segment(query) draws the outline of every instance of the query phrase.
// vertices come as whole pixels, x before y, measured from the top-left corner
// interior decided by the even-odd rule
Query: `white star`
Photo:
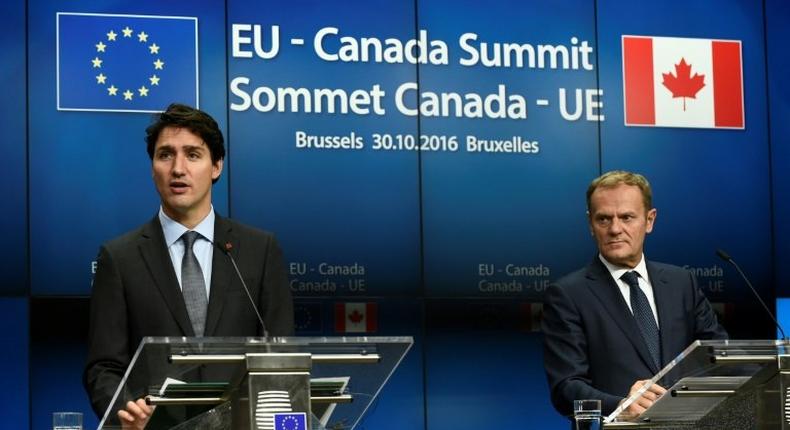
[[[158,86],[160,78],[155,75],[153,75],[153,76],[149,78],[151,85],[155,85]]]
[[[154,43],[150,46],[149,47],[150,53],[153,54],[157,54],[159,53],[159,49],[160,47]]]
[[[127,26],[123,29],[122,28],[123,36],[124,37],[131,37],[133,30]]]
[[[140,42],[147,42],[148,35],[143,31],[138,34],[138,38]]]
[[[97,84],[105,84],[106,82],[106,76],[101,73],[100,74],[96,76],[97,82]]]
[[[155,67],[155,69],[161,70],[163,67],[165,63],[163,62],[159,59],[158,59],[153,63]]]
[[[128,89],[123,93],[124,97],[124,100],[132,100],[133,96],[133,93],[129,90]]]
[[[116,39],[117,34],[113,31],[111,29],[111,31],[107,33],[108,42],[109,41],[115,41]]]
[[[138,91],[140,96],[143,97],[147,96],[149,89],[144,86],[143,86],[138,89]]]
[[[97,49],[97,52],[105,52],[106,45],[102,42],[100,41],[99,43],[95,45]]]
[[[93,68],[101,68],[102,60],[97,57],[96,57],[92,60],[93,66]]]
[[[117,94],[117,90],[119,90],[113,85],[112,85],[108,88],[107,89],[110,96],[114,96]]]

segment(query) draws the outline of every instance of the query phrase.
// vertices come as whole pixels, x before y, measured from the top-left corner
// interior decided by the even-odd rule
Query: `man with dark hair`
[[[592,181],[587,192],[588,222],[600,252],[588,266],[562,278],[548,288],[544,297],[543,331],[544,335],[544,362],[554,407],[563,415],[571,415],[574,400],[600,399],[604,414],[610,414],[623,401],[638,391],[647,381],[693,341],[699,339],[724,339],[728,335],[718,323],[711,306],[697,285],[694,275],[683,268],[646,260],[643,253],[644,238],[652,231],[657,213],[652,204],[652,190],[644,176],[630,172],[611,171]],[[655,383],[625,411],[625,416],[637,416],[651,406],[666,390]]]
[[[147,150],[152,162],[153,179],[161,201],[159,213],[150,221],[139,228],[101,246],[93,287],[90,310],[89,352],[83,380],[95,411],[100,417],[104,414],[141,339],[147,336],[259,336],[263,334],[255,312],[227,255],[215,249],[215,244],[229,247],[249,288],[253,299],[271,335],[285,336],[294,334],[293,307],[281,250],[274,236],[222,217],[214,212],[211,198],[212,186],[219,178],[222,171],[225,153],[222,134],[215,120],[204,112],[184,105],[171,104],[146,131]],[[117,418],[124,428],[144,428],[153,409],[141,399],[128,399],[125,408],[117,411]]]
[[[202,139],[209,151],[212,163],[224,160],[225,155],[224,140],[218,125],[214,119],[204,112],[185,105],[173,103],[169,106],[166,111],[159,114],[158,120],[150,125],[146,130],[147,153],[152,162],[155,154],[156,144],[160,134],[166,127],[172,127],[185,129]]]

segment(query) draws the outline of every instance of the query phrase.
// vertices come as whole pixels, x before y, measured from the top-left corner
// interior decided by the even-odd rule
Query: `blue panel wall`
[[[787,24],[790,19],[790,3],[779,1],[766,1],[766,45],[769,104],[770,136],[772,161],[771,166],[773,192],[774,236],[777,296],[790,297],[790,275],[786,269],[787,264],[790,260],[790,226],[787,221],[790,217],[790,124],[787,120],[790,116],[790,85],[782,71],[790,69],[790,55],[786,48],[787,41],[790,40],[790,28]]]
[[[84,421],[84,428],[89,429],[96,428],[98,424],[82,385],[82,371],[87,357],[87,344],[84,334],[87,330],[87,318],[82,316],[88,314],[88,301],[77,298],[32,298],[30,314],[32,319],[30,339],[30,351],[31,429],[45,429],[51,426],[53,412],[82,412]]]
[[[604,170],[624,168],[645,173],[653,184],[658,215],[656,228],[647,241],[647,257],[694,269],[730,332],[741,338],[772,337],[771,327],[731,267],[716,259],[714,250],[721,247],[735,257],[767,300],[790,295],[785,263],[790,257],[790,164],[790,88],[787,83],[790,6],[779,0],[628,3],[610,0],[563,0],[554,2],[421,0],[417,1],[170,1],[17,0],[0,5],[6,25],[0,39],[5,97],[0,103],[4,165],[0,175],[5,216],[0,228],[7,245],[0,250],[0,315],[7,328],[3,342],[19,354],[4,355],[1,364],[14,370],[3,378],[31,393],[4,401],[15,428],[48,428],[53,411],[74,410],[86,413],[86,429],[96,425],[81,384],[93,259],[100,244],[148,220],[159,208],[143,140],[150,113],[57,111],[56,12],[197,17],[200,107],[218,119],[229,147],[225,173],[213,191],[216,211],[277,234],[283,246],[297,303],[297,334],[337,336],[334,304],[352,301],[376,302],[379,328],[370,335],[415,335],[415,345],[358,428],[475,429],[496,425],[515,428],[567,428],[567,422],[552,410],[542,366],[541,337],[537,331],[543,290],[548,282],[588,262],[596,251],[586,223],[584,194],[590,180]],[[624,126],[621,38],[623,34],[741,40],[746,127],[741,131]],[[588,47],[591,54],[573,68],[471,64],[471,48],[492,50],[504,43]],[[380,94],[380,111],[367,102],[368,113],[306,112],[303,104],[293,112],[289,99],[277,104],[282,110],[243,105],[257,88],[260,105],[272,102],[265,92],[298,89]],[[418,62],[320,59],[313,46],[317,32],[332,27],[320,46],[331,55],[364,38],[446,46],[446,64],[429,55]],[[406,88],[402,102],[409,110],[441,93],[489,97],[489,109],[496,110],[500,95],[524,98],[527,118],[493,118],[497,114],[433,113],[430,103],[420,115],[404,113],[397,100],[398,90]],[[576,90],[603,104],[576,119],[564,119],[561,111],[577,109]],[[274,25],[279,29],[279,52],[270,59],[255,54],[254,29],[260,25],[263,52],[272,49]],[[331,149],[305,144],[307,136],[346,143]],[[488,140],[487,150],[477,151],[468,144]],[[86,60],[86,78],[92,79],[91,62]],[[780,319],[790,318],[784,306],[779,306]]]
[[[383,324],[375,334],[385,336],[401,336],[405,333],[415,336],[414,344],[382,390],[361,421],[358,428],[370,430],[377,429],[425,429],[425,381],[424,368],[425,364],[424,353],[425,338],[421,335],[424,316],[424,308],[421,300],[411,299],[392,299],[388,298],[377,301],[379,323]]]
[[[24,295],[27,291],[27,213],[26,200],[27,196],[26,143],[26,85],[25,28],[25,5],[23,1],[9,1],[0,5],[0,16],[5,17],[4,31],[0,32],[0,49],[3,53],[0,63],[0,82],[6,83],[3,97],[0,101],[0,128],[4,131],[0,146],[4,160],[3,167],[0,171],[0,193],[3,199],[3,221],[0,225],[0,237],[4,238],[6,245],[0,249],[0,271],[3,275],[3,281],[0,285],[0,295]]]
[[[101,243],[141,224],[155,215],[158,208],[158,199],[151,180],[150,163],[145,149],[144,130],[151,121],[151,114],[141,113],[89,112],[60,111],[56,110],[56,12],[125,13],[197,17],[199,30],[200,106],[215,116],[225,131],[224,6],[215,2],[117,2],[106,4],[85,1],[64,3],[46,0],[30,0],[29,5],[29,92],[31,105],[29,146],[31,179],[30,184],[31,266],[46,267],[48,271],[32,270],[31,286],[33,293],[39,295],[84,295],[89,293],[92,276],[92,264]],[[217,212],[228,213],[226,175],[215,186],[214,204]],[[93,79],[90,59],[86,59],[86,76],[69,77],[73,79]],[[104,33],[96,35],[97,40],[104,38]]]
[[[7,388],[0,391],[0,414],[3,418],[3,428],[21,429],[28,428],[30,424],[29,408],[30,402],[29,372],[30,368],[29,357],[29,333],[27,329],[29,317],[28,298],[10,298],[0,297],[0,326],[5,328],[0,334],[0,346],[3,352],[0,356],[0,377]]]
[[[235,56],[229,48],[230,109],[232,173],[231,198],[234,218],[277,232],[285,249],[288,261],[295,264],[291,273],[295,295],[378,295],[413,294],[419,292],[419,187],[418,156],[415,151],[375,150],[374,135],[417,135],[417,120],[396,113],[392,95],[400,83],[416,81],[416,69],[413,65],[331,61],[320,59],[312,48],[314,39],[321,28],[334,27],[337,33],[324,37],[323,49],[334,54],[339,50],[341,37],[366,37],[375,36],[406,40],[414,37],[414,7],[412,2],[369,1],[330,3],[319,1],[275,1],[255,2],[229,1],[228,23],[261,26],[265,46],[272,49],[272,27],[280,27],[279,52],[273,59]],[[246,103],[234,88],[251,95],[261,85],[274,92],[280,88],[323,89],[387,93],[380,103],[383,114],[376,114],[373,105],[364,113],[329,113],[327,107],[291,113],[290,105],[281,106],[286,112],[264,112]],[[354,140],[349,148],[306,147],[298,134]],[[338,273],[322,269],[322,265],[355,267],[354,273]],[[239,49],[252,53],[252,44],[245,44]],[[289,42],[296,38],[305,40],[304,46]],[[240,32],[241,37],[252,37],[253,31]],[[272,100],[265,96],[261,103],[266,104]]]
[[[426,313],[429,328],[426,337],[426,369],[427,429],[474,429],[495,427],[508,428],[564,429],[569,427],[569,421],[555,412],[551,405],[542,363],[542,339],[536,320],[529,311],[533,305],[513,300],[500,299],[471,302],[464,300],[431,300],[427,302]]]
[[[778,297],[775,306],[777,317],[778,323],[783,327],[790,327],[790,299],[783,297]],[[777,329],[776,332],[776,338],[782,338],[781,331]]]
[[[419,2],[418,23],[433,38],[446,41],[450,46],[449,64],[445,66],[420,65],[420,83],[422,92],[476,93],[484,97],[504,87],[508,96],[517,95],[526,99],[527,118],[458,118],[452,115],[421,117],[421,134],[428,136],[456,136],[460,143],[459,151],[430,151],[422,153],[421,166],[422,181],[424,266],[426,294],[432,296],[527,296],[539,299],[546,282],[572,270],[590,258],[594,249],[579,247],[577,240],[586,236],[583,191],[590,179],[598,174],[597,121],[562,119],[559,108],[560,88],[575,96],[575,90],[596,89],[596,63],[590,58],[592,69],[532,68],[500,65],[487,67],[480,61],[467,66],[460,61],[476,58],[466,49],[461,49],[460,39],[466,34],[477,35],[466,43],[477,52],[487,47],[489,57],[493,56],[494,43],[573,45],[573,39],[595,45],[593,2],[567,1],[547,3],[508,1],[488,3],[484,8],[475,2],[428,0]],[[466,142],[470,139],[537,142],[537,152],[470,152]],[[507,269],[508,265],[534,269],[534,273],[515,274]],[[538,106],[537,100],[548,100],[549,106]]]
[[[715,256],[715,250],[720,247],[731,254],[749,275],[763,296],[772,297],[771,232],[771,214],[768,135],[766,110],[765,67],[761,3],[717,2],[715,14],[706,14],[704,21],[698,18],[710,5],[677,1],[643,4],[602,1],[598,3],[599,55],[601,70],[600,84],[608,91],[607,104],[613,113],[601,128],[601,161],[603,171],[620,168],[643,172],[651,181],[658,214],[654,233],[647,239],[646,248],[648,257],[702,270],[700,280],[712,302],[734,303],[736,315],[746,318],[757,310],[747,304],[755,303],[735,271]],[[731,130],[678,128],[624,127],[622,119],[623,104],[621,38],[622,34],[635,35],[730,39],[742,41],[743,80],[746,125],[744,130]],[[737,333],[745,334],[741,327],[732,327]]]

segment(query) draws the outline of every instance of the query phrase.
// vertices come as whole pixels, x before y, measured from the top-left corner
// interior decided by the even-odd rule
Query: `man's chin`
[[[624,253],[602,253],[603,257],[609,262],[615,265],[625,267],[631,267],[632,265],[629,260],[631,260],[631,256]]]
[[[191,197],[186,194],[178,194],[167,196],[169,197],[162,202],[175,210],[185,210],[189,208],[193,203]]]
[[[171,213],[180,215],[188,213],[192,209],[192,205],[191,205],[186,201],[182,201],[182,199],[169,199],[165,202],[164,200],[162,203],[163,207],[165,207],[167,211]]]

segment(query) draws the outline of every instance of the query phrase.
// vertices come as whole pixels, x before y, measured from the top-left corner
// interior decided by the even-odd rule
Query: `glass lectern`
[[[625,401],[621,406],[605,419],[604,429],[624,428],[740,430],[753,429],[790,429],[790,350],[790,341],[751,340],[725,341],[696,341],[651,379],[650,383]],[[667,392],[640,416],[627,418],[621,413],[655,382],[666,388]]]
[[[141,342],[99,426],[99,430],[120,428],[116,414],[129,400],[144,399],[155,408],[146,429],[203,429],[264,430],[305,428],[310,429],[353,429],[399,364],[413,343],[412,337],[289,337],[265,339],[257,338],[214,338],[148,337]]]

